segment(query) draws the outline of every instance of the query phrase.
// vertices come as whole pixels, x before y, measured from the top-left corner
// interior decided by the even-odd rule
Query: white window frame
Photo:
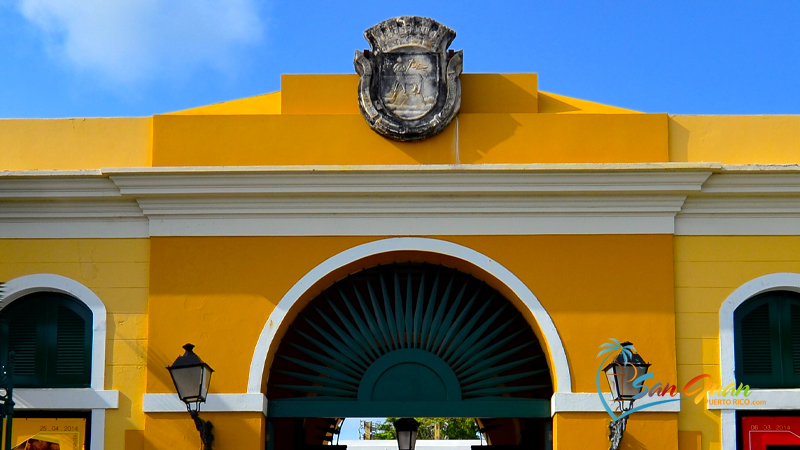
[[[800,293],[800,273],[774,273],[758,277],[743,284],[731,293],[721,305],[719,315],[719,326],[720,364],[721,386],[726,386],[735,381],[734,313],[737,308],[755,296],[764,293],[774,291],[787,291]],[[722,450],[735,450],[737,441],[736,430],[736,410],[800,410],[800,389],[753,389],[749,400],[765,400],[765,404],[757,406],[749,405],[709,405],[708,410],[721,410],[721,432]]]
[[[101,299],[83,284],[64,276],[53,274],[33,274],[23,276],[7,281],[4,286],[4,294],[0,303],[0,311],[16,300],[37,292],[55,292],[68,295],[85,304],[92,311],[92,351],[90,388],[27,389],[19,388],[14,390],[15,410],[91,410],[91,438],[90,445],[93,450],[104,450],[104,445],[106,409],[118,409],[119,392],[115,390],[104,390],[106,338],[107,330],[106,324],[107,314],[105,306]]]

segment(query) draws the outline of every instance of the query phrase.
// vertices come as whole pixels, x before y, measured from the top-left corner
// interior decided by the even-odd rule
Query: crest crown
[[[404,47],[417,48],[421,47],[428,51],[435,52],[445,52],[456,36],[456,32],[450,28],[430,18],[417,16],[399,16],[379,23],[364,31],[364,35],[375,53],[385,53],[395,51]]]

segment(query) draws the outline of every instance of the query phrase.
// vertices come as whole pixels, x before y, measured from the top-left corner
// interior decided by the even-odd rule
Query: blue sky
[[[458,35],[451,48],[464,50],[464,72],[538,72],[541,90],[643,111],[682,114],[800,114],[800,2],[795,0],[733,1],[726,2],[669,0],[543,1],[406,1],[204,0],[0,0],[0,117],[70,117],[151,115],[280,90],[281,73],[353,73],[353,50],[367,47],[362,30],[389,17],[408,14],[429,16],[455,29]]]

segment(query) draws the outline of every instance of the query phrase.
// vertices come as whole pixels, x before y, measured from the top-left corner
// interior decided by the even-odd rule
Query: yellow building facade
[[[682,116],[642,113],[538,91],[536,74],[462,74],[462,106],[456,119],[438,136],[412,143],[392,141],[371,131],[358,109],[356,75],[284,75],[280,92],[150,118],[0,120],[0,280],[5,281],[2,309],[42,292],[59,293],[83,303],[91,314],[91,378],[87,387],[18,387],[15,391],[17,420],[81,416],[91,428],[87,441],[91,450],[194,448],[200,440],[166,370],[188,341],[215,370],[203,416],[214,423],[215,447],[221,449],[267,449],[279,431],[270,428],[270,388],[276,352],[307,306],[337,282],[367,269],[394,264],[429,264],[454,269],[486,284],[513,305],[538,340],[549,368],[548,431],[538,448],[574,449],[607,447],[609,418],[597,393],[598,347],[612,338],[632,341],[656,377],[647,382],[683,386],[698,375],[709,374],[713,385],[724,386],[736,381],[736,308],[767,292],[800,292],[800,147],[800,116]],[[621,449],[731,450],[741,448],[741,419],[748,415],[795,416],[800,409],[800,385],[752,390],[749,405],[714,404],[681,392],[682,401],[655,405],[630,415]],[[497,433],[487,432],[490,444],[521,444],[525,421],[510,416]],[[659,400],[648,395],[637,404]]]

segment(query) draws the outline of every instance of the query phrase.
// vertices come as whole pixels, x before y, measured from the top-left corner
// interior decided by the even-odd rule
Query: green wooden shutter
[[[85,377],[90,371],[90,346],[86,344],[91,342],[90,329],[87,325],[86,320],[76,311],[60,303],[55,309],[56,315],[55,349],[54,368],[48,374],[50,384],[88,384],[89,380]]]
[[[759,295],[748,301],[737,309],[734,314],[736,366],[736,380],[753,388],[800,388],[800,295],[792,292],[782,292],[778,291]]]
[[[15,375],[32,376],[36,376],[37,358],[37,319],[35,315],[35,308],[28,307],[18,312],[10,317],[8,350],[16,353],[15,368]]]
[[[785,357],[784,382],[784,387],[796,388],[800,386],[800,300],[796,299],[787,299],[786,318],[785,316],[786,325],[783,330],[786,337],[785,341],[788,347],[784,352]]]
[[[779,320],[780,316],[776,299],[769,297],[760,297],[749,301],[737,309],[734,315],[735,323],[736,375],[737,382],[746,384],[753,388],[774,388],[782,385],[781,372],[780,332]]]
[[[35,293],[17,300],[1,311],[0,319],[7,324],[8,339],[0,342],[0,360],[5,361],[10,350],[16,352],[15,375],[15,386],[28,388],[89,387],[91,368],[91,312],[85,305],[66,295],[54,293]]]

